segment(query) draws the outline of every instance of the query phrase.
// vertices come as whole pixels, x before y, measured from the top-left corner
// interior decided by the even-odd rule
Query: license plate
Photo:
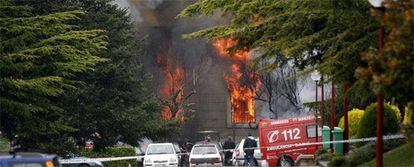
[[[155,164],[155,167],[167,167],[167,165],[163,164]]]

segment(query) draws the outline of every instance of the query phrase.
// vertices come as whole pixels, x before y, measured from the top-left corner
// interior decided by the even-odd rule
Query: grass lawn
[[[414,144],[405,144],[388,152],[383,155],[383,162],[385,167],[392,166],[405,167],[409,166],[414,167]],[[375,159],[371,161],[363,164],[359,167],[375,167]]]

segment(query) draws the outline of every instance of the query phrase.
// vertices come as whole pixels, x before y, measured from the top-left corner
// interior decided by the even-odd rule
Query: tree
[[[383,16],[377,13],[373,12],[376,17],[380,19],[381,24],[383,24],[388,31],[384,41],[384,47],[378,54],[378,50],[374,47],[369,48],[362,54],[362,58],[365,63],[356,72],[359,79],[370,84],[371,88],[377,93],[385,95],[388,97],[394,97],[401,104],[406,105],[414,100],[414,76],[413,78],[414,69],[414,3],[409,0],[394,1],[386,0],[387,9]]]
[[[354,70],[361,62],[359,55],[360,51],[372,45],[377,34],[378,23],[374,21],[374,17],[370,16],[368,10],[370,6],[367,1],[354,0],[334,1],[306,0],[287,1],[281,0],[264,1],[262,0],[244,1],[210,0],[202,0],[191,5],[184,9],[177,17],[190,17],[198,15],[208,15],[220,10],[224,14],[228,14],[232,16],[230,25],[218,26],[201,30],[184,36],[188,38],[205,37],[208,39],[225,38],[231,37],[238,41],[238,45],[229,50],[236,50],[239,48],[254,48],[263,53],[257,59],[257,61],[270,59],[272,63],[267,68],[275,68],[282,64],[285,59],[294,60],[295,65],[301,69],[315,66],[309,70],[316,68],[326,74],[329,74],[338,81],[346,81],[353,82],[354,78]]]
[[[84,84],[77,76],[80,73],[88,72],[95,69],[96,64],[106,61],[106,59],[95,56],[99,52],[105,49],[106,43],[105,31],[99,30],[77,30],[74,24],[84,12],[78,11],[59,12],[46,15],[33,16],[29,7],[16,5],[2,0],[0,10],[8,12],[0,12],[0,92],[1,96],[0,101],[1,108],[0,113],[0,129],[9,140],[16,140],[24,150],[33,149],[44,149],[43,146],[56,140],[77,129],[64,120],[66,113],[59,103],[59,99],[67,93]]]
[[[133,145],[137,145],[140,138],[149,137],[155,140],[164,137],[177,130],[177,123],[174,119],[170,121],[162,120],[159,114],[162,109],[161,105],[157,98],[146,89],[151,78],[141,67],[140,57],[144,54],[143,48],[145,39],[137,34],[126,9],[120,9],[115,5],[110,4],[108,0],[79,0],[69,4],[68,8],[73,8],[69,5],[74,5],[78,8],[85,10],[85,16],[82,18],[80,26],[86,29],[105,29],[108,33],[108,41],[107,50],[100,52],[100,56],[112,60],[101,64],[93,73],[80,76],[88,85],[80,91],[66,97],[67,101],[64,104],[66,109],[75,112],[69,117],[79,129],[74,135],[81,146],[85,141],[90,140],[94,141],[95,150],[103,149],[107,146],[111,146],[120,141]],[[70,105],[79,103],[79,105]]]
[[[256,95],[255,99],[265,102],[268,109],[273,115],[276,120],[279,117],[281,113],[278,109],[286,110],[291,111],[299,111],[301,107],[299,94],[298,81],[297,70],[286,62],[278,69],[271,72],[264,71],[259,74],[260,78],[261,88]],[[266,66],[266,63],[263,64]]]

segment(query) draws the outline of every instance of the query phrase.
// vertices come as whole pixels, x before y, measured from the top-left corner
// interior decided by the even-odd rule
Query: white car
[[[175,149],[173,144],[171,143],[158,143],[156,144],[149,144],[146,151],[144,158],[144,164],[143,162],[144,167],[178,167],[179,165],[179,155]]]
[[[199,166],[222,166],[223,159],[216,145],[207,143],[205,144],[198,144],[194,145],[189,157],[189,159],[190,167]]]
[[[243,146],[244,144],[245,139],[242,139],[240,143],[238,144],[237,145],[234,152],[233,153],[231,162],[232,161],[233,166],[242,166],[244,165],[244,161],[245,155]],[[262,155],[260,149],[260,143],[258,138],[255,138],[255,140],[257,144],[257,148],[255,148],[254,152],[254,156],[258,162],[259,166],[261,163]]]

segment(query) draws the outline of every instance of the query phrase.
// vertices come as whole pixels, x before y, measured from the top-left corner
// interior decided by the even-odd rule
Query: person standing
[[[257,166],[256,161],[254,155],[254,151],[257,146],[257,143],[250,133],[249,133],[247,137],[245,139],[243,147],[244,148],[245,158],[244,165],[247,166]]]
[[[229,151],[235,149],[235,143],[232,139],[231,136],[228,136],[227,140],[225,141],[223,145],[223,149],[228,150],[226,151],[225,152],[225,165],[232,165],[230,161],[232,155],[232,151]]]

